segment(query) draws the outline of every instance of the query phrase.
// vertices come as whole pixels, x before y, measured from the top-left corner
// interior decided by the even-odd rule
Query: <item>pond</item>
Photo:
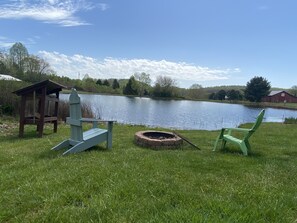
[[[81,101],[92,106],[94,114],[104,120],[115,120],[119,123],[129,124],[144,125],[154,127],[162,127],[175,129],[202,130],[216,130],[225,127],[236,127],[243,123],[254,122],[261,108],[248,107],[241,105],[199,101],[177,100],[158,100],[146,98],[119,96],[98,95],[88,94],[80,94]],[[292,117],[297,118],[297,111],[284,109],[266,108],[266,112],[264,118],[264,122],[282,122],[287,117]],[[61,99],[68,101],[69,95],[67,94],[61,94]]]

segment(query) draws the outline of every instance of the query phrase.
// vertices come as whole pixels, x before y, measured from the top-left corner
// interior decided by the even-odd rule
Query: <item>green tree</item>
[[[108,80],[106,79],[104,80],[102,85],[109,86],[110,86],[110,84]]]
[[[102,83],[101,79],[98,79],[96,82],[97,85],[102,85]]]
[[[120,88],[119,81],[118,83],[117,79],[114,79],[112,84],[112,88],[115,89],[116,89]]]
[[[188,94],[190,98],[195,99],[199,99],[203,98],[204,94],[204,91],[202,85],[198,84],[193,84],[193,86],[192,84],[188,90]]]
[[[156,80],[155,85],[153,89],[153,95],[157,97],[170,97],[177,96],[176,91],[175,93],[176,87],[176,81],[171,78],[167,76],[158,76]]]
[[[8,67],[7,69],[5,62],[4,64],[4,62],[0,60],[0,72],[1,74],[5,74],[9,73]]]
[[[215,96],[217,100],[225,100],[226,92],[225,90],[219,90],[216,94],[216,96]]]
[[[212,100],[215,100],[216,98],[216,93],[214,92],[212,92],[209,96],[208,98]]]
[[[228,100],[242,100],[242,96],[241,92],[237,90],[232,89],[228,91],[227,94]]]
[[[297,96],[297,85],[294,85],[294,87],[293,85],[289,91],[292,95]]]
[[[128,95],[138,95],[138,87],[134,76],[131,76],[123,90],[123,94]]]
[[[86,76],[82,79],[84,80],[78,80],[77,83],[78,83],[77,86],[81,86],[82,87],[84,91],[91,92],[96,92],[97,87],[96,82],[93,78],[90,78],[90,76],[84,75]]]
[[[260,102],[263,97],[268,95],[271,87],[270,82],[266,81],[268,80],[262,77],[256,76],[253,78],[248,82],[247,83],[244,93],[245,98],[250,101],[253,102]]]
[[[26,48],[22,43],[18,42],[17,42],[10,48],[9,52],[9,56],[12,64],[17,66],[18,69],[22,72],[24,72],[24,66],[23,68],[24,60],[25,58],[29,56],[28,52]]]
[[[8,63],[7,58],[7,54],[3,51],[4,52],[0,51],[0,72],[1,74],[5,74],[9,73],[9,70],[7,65]]]
[[[138,88],[139,96],[143,96],[144,94],[151,82],[150,75],[143,72],[141,73],[135,73],[134,76],[135,78],[138,82]]]

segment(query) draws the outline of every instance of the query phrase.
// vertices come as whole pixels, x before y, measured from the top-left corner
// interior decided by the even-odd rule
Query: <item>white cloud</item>
[[[15,43],[13,42],[8,42],[0,40],[0,48],[9,48]]]
[[[35,36],[29,37],[23,40],[20,40],[16,41],[6,37],[2,36],[0,36],[0,48],[4,48],[6,49],[12,47],[16,42],[20,42],[24,44],[26,46],[28,46],[36,44],[37,40],[41,39],[40,38],[39,36]]]
[[[11,47],[14,43],[14,42],[8,40],[8,38],[3,36],[0,36],[0,48],[7,48]]]
[[[102,79],[109,78],[128,78],[136,72],[142,72],[149,73],[152,79],[155,80],[157,76],[162,75],[168,76],[180,82],[185,81],[191,81],[195,82],[215,80],[225,80],[229,78],[230,74],[240,72],[240,68],[228,69],[214,69],[207,67],[203,67],[181,62],[177,63],[164,60],[159,61],[144,59],[126,59],[106,58],[101,60],[77,54],[72,56],[69,56],[56,52],[39,51],[39,55],[49,62],[53,69],[61,76],[67,76],[71,78],[78,78],[78,73],[82,78],[86,73],[93,78],[98,78]]]
[[[39,1],[25,0],[11,0],[10,3],[0,3],[0,19],[19,19],[28,18],[37,20],[42,21],[46,23],[53,23],[58,24],[61,26],[72,26],[89,25],[89,23],[84,21],[80,17],[75,16],[78,12],[91,10],[95,8],[99,8],[100,10],[104,11],[108,9],[108,4],[101,3],[96,5],[91,3],[86,0],[43,0]]]

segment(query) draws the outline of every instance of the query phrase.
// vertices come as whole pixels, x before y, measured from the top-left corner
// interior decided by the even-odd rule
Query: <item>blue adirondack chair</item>
[[[66,122],[68,124],[70,124],[71,130],[71,134],[70,138],[62,142],[56,146],[51,149],[54,150],[58,150],[67,147],[71,146],[67,151],[63,153],[63,155],[80,152],[90,148],[102,142],[106,141],[106,145],[109,150],[112,146],[112,133],[113,121],[104,121],[96,119],[88,118],[82,118],[80,98],[77,93],[73,88],[69,98],[70,110],[70,117],[67,117]],[[83,122],[89,122],[93,123],[93,127],[89,130],[83,132],[83,125],[82,127]],[[108,129],[102,129],[97,127],[98,122],[108,122]]]
[[[250,144],[248,140],[261,124],[264,117],[265,112],[264,108],[259,114],[254,124],[251,129],[241,128],[223,128],[220,133],[216,140],[213,151],[215,151],[217,147],[219,141],[222,141],[221,149],[224,149],[225,145],[226,145],[227,141],[235,144],[239,146],[242,151],[244,155],[248,155],[248,151],[251,149]],[[233,135],[234,132],[241,132],[244,136],[240,138]]]

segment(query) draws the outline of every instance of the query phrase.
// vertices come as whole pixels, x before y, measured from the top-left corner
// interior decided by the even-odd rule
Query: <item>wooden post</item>
[[[42,137],[43,133],[44,125],[45,107],[46,96],[46,92],[47,88],[45,87],[42,88],[42,89],[40,108],[40,118],[38,124],[39,125],[38,128],[39,131],[38,136],[41,137]]]
[[[55,102],[54,112],[53,116],[57,118],[57,120],[54,121],[54,133],[58,132],[57,131],[58,122],[58,115],[59,99],[59,92],[56,92],[56,97],[57,101],[56,99]]]
[[[113,121],[108,121],[108,132],[107,136],[108,134],[107,144],[107,148],[110,149],[112,148],[112,135]]]
[[[33,91],[33,121],[35,124],[35,120],[36,106],[36,91]]]
[[[23,137],[24,130],[25,118],[25,112],[26,100],[26,96],[24,95],[22,95],[21,100],[20,115],[19,133],[19,137]]]

